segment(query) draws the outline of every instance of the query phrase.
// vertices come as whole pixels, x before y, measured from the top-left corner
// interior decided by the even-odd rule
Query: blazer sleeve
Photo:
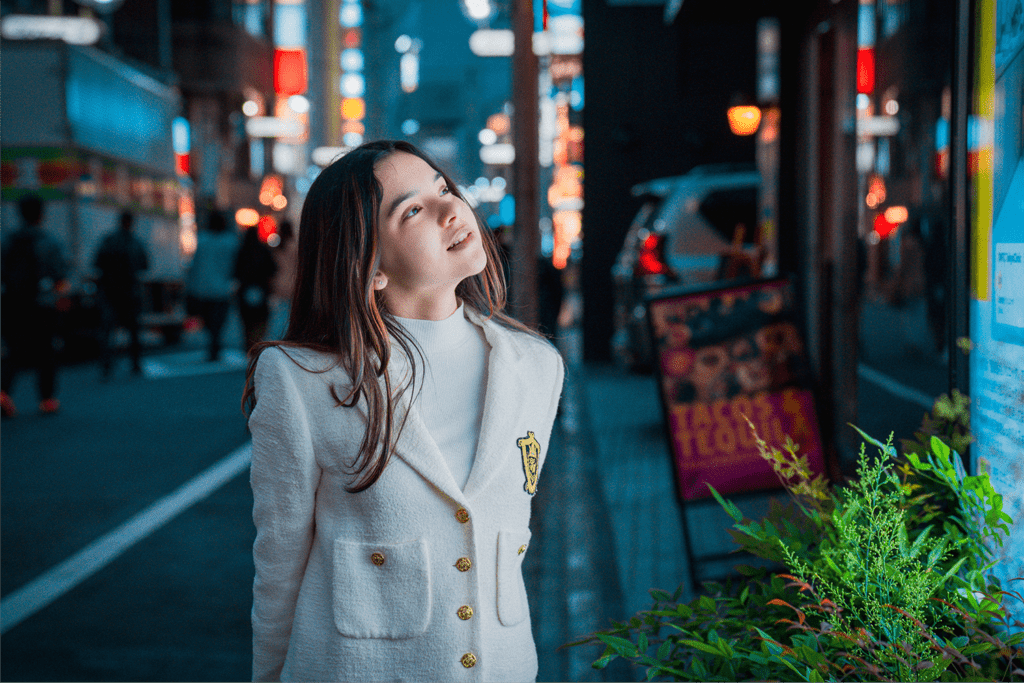
[[[547,414],[551,417],[552,423],[556,418],[558,409],[564,385],[565,371],[564,361],[559,353],[557,351],[553,352],[555,363],[553,388],[550,400],[550,405]],[[546,451],[544,451],[538,464],[538,475],[543,466],[546,456]]]
[[[253,550],[255,569],[252,616],[253,640],[253,681],[279,680],[287,652],[299,592],[313,542],[315,494],[322,474],[315,458],[306,403],[295,377],[302,372],[279,348],[269,348],[260,355],[255,374],[256,405],[249,418],[253,449],[250,479],[254,498],[253,519],[257,530]]]

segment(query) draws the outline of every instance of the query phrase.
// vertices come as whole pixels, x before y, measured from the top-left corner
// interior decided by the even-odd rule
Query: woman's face
[[[488,263],[477,221],[469,206],[450,191],[443,177],[421,158],[404,152],[397,152],[376,164],[375,173],[384,190],[379,219],[383,250],[379,272],[386,278],[383,294],[392,313],[400,317],[428,319],[442,319],[454,312],[457,306],[455,288],[463,280],[481,272]]]

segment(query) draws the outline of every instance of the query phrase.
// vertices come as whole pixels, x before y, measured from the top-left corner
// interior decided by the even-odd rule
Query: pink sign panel
[[[780,488],[780,482],[768,462],[760,455],[748,418],[762,440],[780,449],[790,436],[815,473],[824,472],[824,460],[804,346],[792,317],[792,289],[786,280],[772,280],[716,290],[672,295],[648,303],[662,399],[681,499],[692,500],[710,497],[709,483],[722,494]]]

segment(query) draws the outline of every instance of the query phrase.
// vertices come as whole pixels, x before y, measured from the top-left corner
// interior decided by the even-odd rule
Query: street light
[[[732,97],[732,103],[726,113],[731,131],[737,136],[748,136],[754,134],[758,129],[761,118],[761,110],[746,97],[738,93]]]

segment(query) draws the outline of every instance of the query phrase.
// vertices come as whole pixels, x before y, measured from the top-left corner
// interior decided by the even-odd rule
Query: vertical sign
[[[710,497],[709,483],[722,494],[750,492],[781,487],[770,463],[762,458],[747,420],[752,421],[761,439],[781,449],[789,436],[799,445],[798,455],[803,456],[814,473],[824,472],[824,459],[818,428],[809,366],[804,353],[804,345],[793,318],[793,292],[788,280],[776,279],[705,291],[667,294],[648,303],[661,395],[676,472],[679,496],[685,501]]]
[[[971,430],[977,441],[971,445],[971,471],[988,471],[994,488],[1003,495],[1003,510],[1014,519],[1007,541],[996,553],[999,561],[993,570],[1007,590],[1020,590],[1013,580],[1024,576],[1024,415],[1024,217],[1024,158],[1018,145],[1024,134],[1020,85],[1024,75],[1024,28],[1019,20],[1020,3],[1013,0],[978,0],[972,4],[975,29],[974,113],[977,164],[970,179],[974,242],[971,261],[973,298],[970,302],[970,364]],[[1024,606],[1009,598],[1003,601],[1012,619],[1024,620]]]

